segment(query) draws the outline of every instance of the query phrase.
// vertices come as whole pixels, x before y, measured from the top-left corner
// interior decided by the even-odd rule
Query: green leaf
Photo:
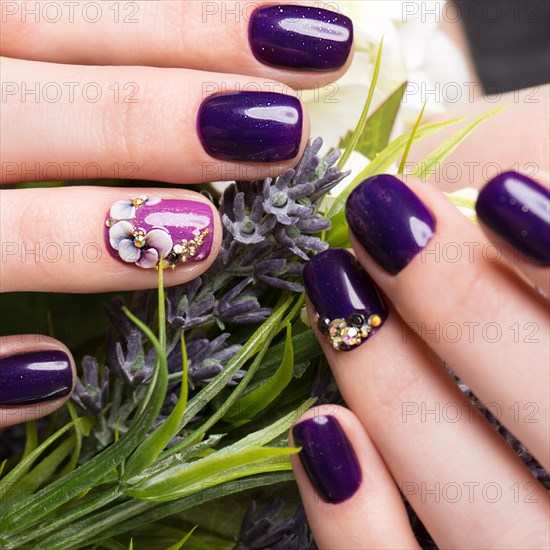
[[[295,297],[296,296],[286,293],[281,296],[278,304],[274,308],[270,316],[253,334],[235,356],[230,360],[222,371],[189,401],[183,418],[179,426],[180,430],[203,408],[217,395],[223,390],[236,372],[268,342],[269,343],[274,336],[279,330],[279,325],[283,316]],[[231,395],[238,391],[245,379],[243,379]],[[244,391],[243,387],[240,391]]]
[[[157,364],[144,397],[127,431],[121,439],[67,475],[43,488],[34,495],[19,500],[4,512],[0,526],[3,534],[12,530],[16,530],[36,521],[53,512],[70,500],[88,490],[109,474],[116,467],[124,461],[141,442],[153,425],[162,406],[166,391],[167,377],[167,366],[163,351],[151,330],[128,311],[130,318],[145,332],[157,349]],[[159,305],[159,314],[164,308],[164,290],[160,283],[158,294],[163,303]],[[159,269],[159,282],[162,283],[162,270]]]
[[[180,550],[183,545],[185,544],[192,535],[194,531],[198,528],[198,525],[196,525],[179,541],[173,545],[166,549],[169,550]]]
[[[354,149],[370,159],[374,159],[378,153],[384,149],[389,142],[390,137],[403,97],[408,82],[404,82],[399,88],[388,97],[368,119]],[[345,148],[351,141],[352,131],[339,144],[339,148]]]
[[[156,502],[163,502],[184,497],[207,488],[216,486],[225,482],[251,475],[273,471],[287,470],[291,468],[287,456],[298,452],[299,448],[259,447],[253,446],[231,452],[217,453],[170,471],[163,472],[161,475],[142,481],[136,486],[129,485],[123,489],[126,494],[134,498]]]
[[[26,433],[26,437],[25,446],[22,457],[23,458],[27,457],[31,452],[35,450],[38,444],[38,439],[37,426],[35,421],[28,421],[25,426]]]
[[[74,445],[74,437],[70,437],[52,451],[47,457],[43,459],[27,474],[14,486],[12,491],[8,492],[7,498],[3,495],[2,504],[6,507],[10,501],[9,497],[10,493],[19,494],[29,494],[33,493],[52,476],[61,463],[67,458],[73,449]]]
[[[411,147],[413,143],[419,126],[421,122],[424,115],[425,110],[427,103],[427,99],[424,103],[422,108],[410,134],[403,156],[398,169],[398,174],[403,174],[405,169],[408,156]]]
[[[413,170],[412,174],[424,180],[434,173],[434,168],[448,157],[477,127],[489,120],[504,110],[509,107],[505,106],[496,108],[482,115],[451,136],[420,162],[417,167]]]
[[[208,488],[203,491],[178,500],[161,504],[135,500],[124,502],[85,518],[78,522],[66,526],[46,539],[32,546],[36,550],[69,550],[93,544],[133,530],[138,527],[154,522],[181,512],[199,504],[205,503],[218,498],[247,490],[292,480],[293,473],[286,471],[255,475],[251,477],[229,482],[220,486]]]
[[[412,131],[397,138],[393,141],[373,160],[369,163],[339,195],[329,211],[329,216],[331,221],[332,227],[326,236],[326,241],[333,247],[349,247],[348,226],[345,217],[344,208],[346,200],[349,195],[357,185],[367,178],[378,174],[385,173],[391,166],[404,152],[411,137]],[[413,143],[417,142],[438,132],[447,127],[460,121],[462,119],[454,119],[449,121],[435,123],[431,123],[420,126],[414,134]]]
[[[77,423],[85,423],[90,421],[81,417],[68,423],[47,439],[19,462],[0,482],[0,499],[6,490],[6,488],[13,485],[21,479],[30,469],[34,463],[42,453]],[[4,512],[5,508],[1,511]]]
[[[338,162],[338,168],[343,169],[352,153],[355,149],[363,133],[367,120],[368,114],[378,79],[380,70],[383,47],[383,37],[379,45],[377,57],[367,98],[357,125],[353,132],[349,138],[349,141],[343,153]]]
[[[187,353],[183,331],[181,337],[182,363],[182,376],[180,396],[176,405],[165,422],[158,427],[136,450],[128,462],[124,475],[122,479],[124,481],[146,469],[155,461],[168,444],[179,431],[179,426],[187,405],[188,391],[188,362]]]
[[[224,416],[224,421],[233,422],[250,419],[255,416],[276,399],[292,379],[293,372],[294,356],[292,342],[292,330],[290,324],[287,324],[285,346],[283,357],[281,362],[275,373],[260,386],[246,394],[233,404]]]
[[[408,143],[413,132],[411,131],[400,136],[385,147],[364,169],[339,195],[329,211],[329,216],[332,221],[334,215],[343,210],[347,198],[353,189],[362,181],[368,177],[386,172],[398,157],[402,155]],[[434,123],[430,123],[420,126],[415,133],[413,144],[432,135],[440,131],[449,126],[461,121],[462,119],[457,118],[452,120]]]
[[[62,476],[68,474],[76,468],[81,451],[83,437],[88,437],[91,430],[91,423],[87,425],[82,425],[79,423],[75,423],[74,444],[73,452],[70,460],[66,465],[60,475]],[[78,416],[77,412],[74,406],[71,402],[67,402],[67,407],[72,420],[76,420]]]

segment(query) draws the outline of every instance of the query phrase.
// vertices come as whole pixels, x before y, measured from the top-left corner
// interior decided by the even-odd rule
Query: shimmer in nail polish
[[[204,100],[199,110],[197,121],[197,131],[205,151],[211,156],[223,160],[258,163],[284,161],[296,157],[299,151],[302,137],[303,114],[300,101],[295,97],[283,94],[270,92],[226,92],[213,95]]]
[[[346,217],[353,234],[364,248],[379,265],[394,276],[407,266],[410,262],[427,244],[434,234],[436,223],[431,213],[415,194],[399,179],[391,175],[379,175],[367,179],[353,190],[346,202]]]
[[[105,238],[108,250],[113,257],[123,262],[147,269],[161,266],[172,268],[190,262],[200,262],[207,258],[212,246],[214,230],[212,208],[207,204],[196,201],[158,198],[141,196],[115,202],[111,207],[105,223],[106,227]]]
[[[298,423],[292,429],[295,446],[302,447],[299,456],[311,482],[325,502],[336,504],[345,501],[355,494],[361,485],[362,473],[356,455],[350,442],[339,423],[332,415],[315,417]]]
[[[306,264],[303,275],[306,292],[315,310],[316,321],[320,332],[327,336],[329,342],[337,350],[348,351],[363,343],[378,331],[388,316],[388,311],[376,287],[354,257],[347,251],[335,248],[327,250],[316,255]]]
[[[526,257],[543,266],[550,266],[550,192],[535,181],[528,177],[513,171],[509,171],[496,176],[481,190],[476,203],[476,209],[478,217],[487,227]]]
[[[45,350],[43,351],[35,351],[0,357],[0,406],[10,407],[50,401],[68,395],[72,389],[73,381],[73,374],[71,362],[67,354],[59,350]]]
[[[261,63],[295,69],[325,71],[337,70],[347,62],[353,43],[353,24],[349,18],[339,13],[319,8],[294,5],[271,5],[256,9],[252,15],[249,27],[249,40],[253,54]]]

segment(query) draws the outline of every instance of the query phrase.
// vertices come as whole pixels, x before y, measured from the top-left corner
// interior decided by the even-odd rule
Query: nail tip
[[[72,362],[69,356],[62,350],[38,350],[34,351],[12,354],[0,358],[0,406],[11,407],[44,403],[65,397],[71,393],[75,382]]]
[[[341,503],[352,497],[360,488],[363,478],[361,468],[352,445],[349,439],[337,419],[330,415],[323,415],[301,421],[292,428],[294,441],[298,443],[302,448],[298,456],[312,484],[324,501],[333,504]]]
[[[336,351],[351,351],[372,338],[382,326],[388,317],[388,310],[376,286],[354,257],[344,249],[333,248],[322,252],[313,257],[305,266],[303,278],[305,288],[315,310],[315,322],[318,330]]]
[[[106,217],[104,235],[105,245],[111,257],[125,264],[134,265],[142,269],[175,268],[183,264],[200,262],[207,259],[212,249],[214,234],[214,222],[212,209],[208,204],[197,201],[177,199],[165,199],[144,196],[118,201],[111,208]]]
[[[346,64],[352,50],[354,34],[352,20],[346,16],[337,12],[309,6],[285,5],[262,6],[254,10],[250,19],[248,36],[252,53],[257,60],[264,64],[298,70],[307,70],[325,72],[338,70]]]
[[[479,220],[496,234],[506,243],[526,258],[543,267],[550,267],[550,191],[528,176],[519,173],[512,170],[501,173],[489,180],[479,193],[475,207]]]
[[[202,102],[197,115],[197,131],[202,147],[208,155],[219,160],[258,163],[283,162],[296,158],[300,150],[303,130],[303,108],[300,100],[294,96],[275,92],[249,91],[231,91],[212,94]]]
[[[436,233],[436,219],[420,199],[400,180],[393,175],[381,174],[366,179],[355,188],[346,201],[345,214],[351,231],[362,246],[381,267],[391,275],[397,275],[425,248]]]

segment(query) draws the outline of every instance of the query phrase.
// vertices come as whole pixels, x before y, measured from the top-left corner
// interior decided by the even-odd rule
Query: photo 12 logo
[[[16,22],[25,23],[40,23],[53,24],[61,22],[66,23],[85,23],[92,24],[103,22],[134,24],[141,22],[139,18],[143,3],[135,1],[91,2],[82,2],[74,0],[65,1],[0,1],[0,22],[5,23]]]

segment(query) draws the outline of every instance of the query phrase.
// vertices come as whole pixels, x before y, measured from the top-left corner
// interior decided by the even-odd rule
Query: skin
[[[546,304],[530,284],[548,279],[547,271],[529,269],[504,257],[491,263],[477,251],[472,260],[453,263],[419,255],[397,277],[388,276],[354,240],[354,252],[391,303],[390,317],[376,336],[350,353],[337,352],[319,338],[349,409],[330,405],[308,411],[302,419],[321,414],[335,414],[353,445],[363,472],[363,483],[353,497],[339,505],[326,504],[316,495],[296,455],[291,459],[313,533],[320,548],[417,548],[400,495],[406,484],[499,483],[504,497],[494,504],[483,498],[435,501],[417,492],[408,494],[408,499],[440,547],[547,548],[548,499],[543,489],[485,420],[465,413],[458,422],[421,422],[417,416],[403,421],[403,403],[455,403],[467,409],[468,403],[437,357],[445,358],[483,401],[501,404],[503,423],[549,468],[548,324]],[[200,146],[193,124],[206,86],[233,88],[251,83],[286,93],[335,81],[347,68],[330,74],[287,71],[261,65],[248,47],[246,17],[204,17],[201,2],[146,2],[136,24],[115,25],[110,17],[95,25],[61,19],[56,25],[13,17],[2,23],[0,36],[1,70],[5,81],[47,84],[51,82],[97,82],[104,91],[115,82],[136,84],[138,103],[125,103],[108,96],[93,104],[76,93],[75,102],[1,102],[0,152],[4,163],[1,181],[5,184],[36,180],[36,175],[10,169],[14,165],[55,162],[63,168],[57,179],[84,178],[83,165],[93,161],[107,175],[113,162],[135,164],[138,170],[120,177],[163,180],[169,184],[273,176],[296,163],[293,159],[284,166],[226,163],[209,158]],[[59,240],[70,230],[72,241],[98,241],[107,206],[135,189],[73,187],[31,190],[2,189],[0,193],[2,233],[11,241],[20,243]],[[32,267],[11,257],[1,271],[1,290],[93,292],[150,288],[156,285],[156,274],[127,268],[104,254],[96,266],[62,261]],[[539,327],[538,344],[516,343],[508,330],[496,347],[477,337],[471,342],[436,339],[421,330],[404,332],[404,322],[417,326],[475,321],[499,323],[502,327],[533,322]],[[488,243],[483,230],[466,222],[435,186],[407,182],[439,220],[433,243]],[[499,130],[491,121],[464,146],[456,150],[469,159],[513,162],[516,140],[486,140]],[[214,260],[221,235],[220,221],[216,218],[214,251],[207,261],[166,273],[168,286],[188,281],[204,272]],[[39,340],[39,348],[24,335],[1,340],[0,354],[54,347],[67,351],[61,342]],[[61,400],[0,416],[0,427],[48,414],[65,402]],[[515,422],[510,403],[537,403],[537,423]],[[515,501],[509,486],[535,487],[535,502]],[[166,197],[207,200],[195,193],[175,187],[154,191]],[[515,105],[505,115],[512,128],[526,118]],[[532,120],[542,119],[543,102],[526,107]],[[309,124],[305,116],[301,153],[309,135]],[[422,151],[415,147],[410,159],[422,159]],[[468,108],[486,110],[493,105],[470,104]],[[32,222],[21,224],[22,213]],[[547,151],[539,155],[548,164]],[[473,185],[463,180],[457,187]]]

